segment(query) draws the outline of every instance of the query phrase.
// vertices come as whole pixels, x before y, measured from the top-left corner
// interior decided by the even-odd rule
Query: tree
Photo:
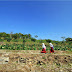
[[[10,34],[6,34],[6,37],[10,37]]]
[[[5,37],[7,36],[5,32],[3,32],[2,35],[2,37],[6,38]]]
[[[39,36],[35,35],[35,39],[36,38]]]
[[[12,36],[13,32],[10,33],[10,38],[12,38]]]
[[[0,31],[0,37],[4,36],[3,35],[2,31],[1,33]]]
[[[25,36],[23,36],[23,50],[24,50],[26,39],[25,41]]]
[[[60,37],[64,40],[62,42],[65,46],[65,37]]]
[[[25,39],[28,39],[28,35],[26,33],[25,35]]]
[[[72,41],[72,38],[69,37],[65,39],[66,41],[67,42]]]
[[[52,40],[48,39],[46,39],[46,42],[50,43]]]
[[[12,39],[13,38],[7,38],[7,40],[9,43]]]
[[[16,33],[17,39],[19,39],[19,35],[20,34]]]
[[[30,39],[31,38],[31,34],[28,34],[28,38]]]
[[[22,34],[20,32],[19,34],[19,38],[22,38]]]
[[[20,38],[23,38],[24,34],[21,34],[22,37]]]
[[[31,41],[35,42],[37,40],[35,38],[31,38]]]
[[[65,37],[60,37],[64,40],[62,41],[65,41]]]
[[[12,38],[17,39],[17,35],[15,33],[14,35],[13,33]]]

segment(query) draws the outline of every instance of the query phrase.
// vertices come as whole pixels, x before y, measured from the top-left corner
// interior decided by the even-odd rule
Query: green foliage
[[[20,50],[21,46],[19,45],[17,45],[17,50]]]
[[[13,42],[18,42],[18,39],[14,39]]]
[[[37,44],[29,45],[17,44],[13,43],[15,44],[10,44],[2,45],[1,44],[0,49],[4,49],[15,50],[38,50],[36,49],[41,50],[42,50],[42,49],[41,45],[38,46]],[[54,50],[59,50],[66,51],[67,50],[72,51],[72,45],[60,46],[56,45],[55,47],[54,45]],[[47,45],[46,50],[50,50],[50,46],[49,48]]]
[[[35,42],[37,40],[35,38],[31,38],[31,41]]]
[[[5,49],[8,49],[9,45],[7,43],[5,46]]]
[[[4,41],[4,39],[0,39],[0,42]]]
[[[43,40],[39,40],[39,43],[43,43]]]
[[[72,42],[68,42],[70,46],[72,43]]]
[[[13,38],[7,38],[7,40],[9,43],[12,39]]]
[[[35,35],[35,39],[36,38],[39,36]]]
[[[42,47],[38,47],[38,50],[42,50]]]
[[[63,41],[54,41],[54,40],[46,39],[46,40],[36,40],[36,39],[31,37],[31,34],[22,34],[23,33],[7,34],[8,33],[2,32],[2,33],[0,33],[0,42],[6,42],[7,39],[8,43],[10,42],[11,43],[13,41],[13,42],[19,42],[20,43],[21,42],[22,43],[23,42],[23,44],[6,44],[6,45],[2,45],[0,46],[0,49],[10,49],[10,50],[37,50],[38,49],[38,50],[42,50],[42,44],[41,43],[45,43],[47,46],[46,46],[46,50],[50,50],[49,43],[52,42],[54,46],[54,50],[64,50],[65,52],[66,50],[72,51],[72,38],[67,38],[65,39],[65,37],[61,37],[63,39]],[[37,35],[35,36],[37,38],[38,37]],[[11,39],[11,37],[13,38]],[[34,41],[32,42],[32,41]],[[29,43],[27,44],[27,43]],[[66,41],[65,41],[66,40]],[[26,47],[25,47],[26,46]]]
[[[33,47],[33,50],[37,50],[36,47]]]
[[[65,38],[66,42],[72,41],[72,38],[66,38],[66,40]]]
[[[46,39],[46,42],[50,43],[52,40],[48,39]]]
[[[23,42],[24,43],[27,41],[24,39]]]
[[[12,38],[17,39],[17,34],[13,34],[12,37]]]
[[[0,46],[0,49],[2,49],[2,46]]]
[[[8,38],[9,37],[5,37],[4,40],[7,40]]]

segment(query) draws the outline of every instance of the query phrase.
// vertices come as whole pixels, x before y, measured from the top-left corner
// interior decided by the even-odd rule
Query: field
[[[6,42],[0,43],[0,49],[5,50],[5,49],[8,50],[42,50],[42,43],[36,42],[31,42],[33,41],[28,42],[28,40],[24,45],[23,42]],[[71,51],[72,51],[72,43],[64,43],[66,44],[59,42],[61,43],[53,43],[54,47],[54,51],[55,50],[68,51],[66,50]],[[50,50],[50,48],[49,43],[45,42],[44,42],[46,46],[46,50]]]
[[[54,46],[55,53],[50,54],[50,48],[49,43],[44,40],[40,41],[41,40],[36,40],[36,42],[34,42],[29,39],[28,41],[27,39],[25,43],[22,42],[24,41],[12,42],[12,41],[10,42],[4,41],[0,43],[0,72],[72,72],[72,42],[67,42],[61,43],[63,42],[52,41],[52,42]],[[45,54],[40,53],[42,49],[42,43],[45,43],[46,47],[46,49],[47,53]]]
[[[0,50],[0,72],[72,72],[72,51],[59,51],[55,50],[55,53],[51,54],[50,55],[49,51],[48,49],[46,54],[41,54],[41,52],[40,54],[41,50]]]

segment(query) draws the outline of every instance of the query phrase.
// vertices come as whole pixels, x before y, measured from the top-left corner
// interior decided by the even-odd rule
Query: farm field
[[[42,51],[40,50],[0,50],[0,72],[72,72],[72,52],[70,51],[63,51],[57,50],[59,51],[55,50],[55,53],[50,54],[48,49],[46,54],[41,53],[43,54],[39,53]]]
[[[12,1],[14,0],[9,1],[5,0],[6,1],[0,0],[0,72],[72,72],[72,19],[72,1],[44,1],[24,1],[20,0]]]

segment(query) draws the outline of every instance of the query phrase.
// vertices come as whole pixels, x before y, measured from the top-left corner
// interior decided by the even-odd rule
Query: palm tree
[[[12,38],[12,36],[13,32],[10,33],[10,38]]]
[[[65,41],[65,37],[60,37],[64,40],[62,41]]]
[[[64,46],[65,44],[65,37],[61,37],[63,40]]]
[[[36,38],[39,36],[35,35],[35,39]]]

